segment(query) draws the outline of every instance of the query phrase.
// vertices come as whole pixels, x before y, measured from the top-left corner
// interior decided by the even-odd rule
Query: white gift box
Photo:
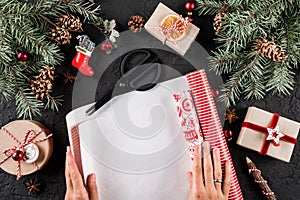
[[[168,15],[171,14],[179,15],[162,3],[159,3],[159,4],[154,12],[150,18],[145,25],[145,29],[151,34],[159,40],[163,42],[165,41],[165,38],[159,30],[158,27],[163,19]],[[182,56],[184,56],[196,38],[200,29],[191,23],[189,23],[187,30],[187,31],[182,39],[178,41],[180,43],[176,44],[175,45],[172,41],[166,40],[166,45],[167,45],[171,48],[177,52]]]

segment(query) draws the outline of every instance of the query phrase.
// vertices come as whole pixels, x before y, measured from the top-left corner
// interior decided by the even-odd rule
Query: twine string
[[[14,146],[3,151],[3,153],[5,157],[0,161],[0,165],[2,164],[10,158],[16,151],[16,150],[20,150],[24,152],[24,148],[26,145],[33,144],[45,141],[52,137],[52,133],[47,136],[43,138],[36,140],[34,140],[36,137],[40,135],[43,131],[43,129],[42,129],[36,133],[33,130],[29,129],[25,134],[23,138],[23,142],[22,143],[6,129],[4,128],[0,129],[4,131],[4,133],[5,133],[17,143],[18,144]],[[21,160],[17,161],[16,177],[17,181],[21,176],[21,168],[20,161]],[[36,162],[34,162],[34,163],[32,163],[35,167],[37,171],[39,168]],[[25,159],[24,157],[23,160]]]

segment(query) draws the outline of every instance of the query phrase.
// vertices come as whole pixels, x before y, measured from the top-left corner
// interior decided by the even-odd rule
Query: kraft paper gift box
[[[52,154],[53,146],[53,142],[52,135],[48,129],[43,125],[36,121],[28,120],[17,120],[7,124],[1,128],[0,133],[0,167],[8,173],[16,175],[18,180],[21,176],[31,174],[42,168],[46,165]],[[13,153],[20,148],[21,150],[24,146],[23,152],[26,159],[22,159],[18,161],[13,160]],[[26,133],[28,137],[25,137]]]
[[[300,123],[291,120],[255,107],[249,107],[244,121],[242,127],[240,134],[236,143],[242,146],[259,152],[260,154],[267,155],[286,162],[290,162],[294,147],[297,141],[297,138],[300,126]]]
[[[154,12],[150,18],[145,25],[145,29],[151,34],[159,40],[163,42],[165,41],[165,38],[159,30],[158,27],[162,21],[167,15],[172,14],[179,15],[162,3],[159,3],[159,4]],[[200,29],[191,23],[189,23],[187,30],[187,31],[184,37],[178,41],[180,43],[176,44],[169,40],[166,41],[166,45],[167,45],[181,55],[184,56],[197,36]]]

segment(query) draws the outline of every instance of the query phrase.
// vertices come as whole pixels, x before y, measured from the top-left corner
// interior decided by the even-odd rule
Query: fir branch
[[[58,0],[60,1],[56,1],[51,7],[45,8],[40,7],[42,8],[39,11],[39,13],[44,13],[44,15],[47,15],[53,17],[57,17],[57,15],[59,15],[70,10],[71,12],[78,13],[83,16],[84,16],[85,20],[87,19],[88,20],[95,21],[97,17],[96,16],[98,13],[100,9],[100,6],[98,6],[92,9],[95,3],[85,2],[82,0],[74,0],[70,1],[66,0]]]
[[[42,102],[36,99],[35,98],[31,93],[31,90],[29,89],[23,89],[22,85],[20,83],[17,78],[17,75],[14,69],[12,68],[10,68],[11,74],[13,75],[13,79],[17,92],[15,97],[16,101],[16,106],[17,106],[16,110],[18,114],[18,118],[19,118],[23,117],[24,119],[29,117],[31,120],[33,115],[41,115],[40,110],[43,104],[42,103]]]
[[[14,36],[12,37],[16,38],[19,43],[20,44],[24,43],[25,48],[30,52],[32,52],[36,54],[40,54],[44,59],[46,64],[47,63],[52,64],[52,65],[59,64],[63,59],[62,55],[59,52],[60,50],[57,44],[51,43],[47,41],[45,36],[40,34],[39,33],[39,29],[37,28],[33,28],[28,25],[23,25],[22,27],[18,24],[13,21],[11,21],[11,31]]]
[[[37,100],[36,100],[34,96],[32,96],[31,91],[28,89],[24,90],[21,88],[19,88],[15,98],[16,98],[16,106],[17,106],[16,110],[18,114],[18,118],[28,118],[32,119],[33,116],[37,115],[41,115],[40,110],[41,109],[43,105],[41,101]]]
[[[219,48],[218,47],[217,51],[212,52],[212,56],[209,57],[209,68],[213,70],[219,75],[223,74],[227,74],[232,71],[235,67],[235,66],[244,65],[247,60],[248,60],[247,56],[240,56],[234,53],[229,54],[229,53]]]
[[[290,92],[293,88],[294,83],[293,76],[296,75],[292,71],[288,69],[288,67],[287,63],[277,63],[279,62],[275,63],[274,64],[271,77],[270,77],[268,82],[266,85],[266,90],[269,91],[273,91],[273,94],[277,93],[281,93],[286,95],[289,94],[290,94]]]
[[[5,68],[4,72],[5,76],[0,78],[0,84],[1,88],[0,93],[0,99],[1,101],[4,100],[8,101],[12,96],[13,91],[13,87],[9,87],[10,85],[8,83],[10,79],[9,78],[8,72],[8,68],[7,66],[3,67]]]
[[[199,15],[212,15],[217,13],[221,11],[224,3],[220,2],[218,2],[207,0],[196,0],[198,8],[195,10],[198,10]]]
[[[60,106],[63,104],[60,102],[64,101],[62,99],[63,96],[52,97],[51,95],[46,95],[47,99],[46,102],[47,102],[45,106],[43,107],[46,109],[50,109],[54,111],[58,111]]]
[[[7,24],[3,27],[2,31],[3,31],[1,36],[0,43],[0,52],[2,48],[2,47],[6,34]]]
[[[53,97],[49,95],[45,101],[37,100],[31,90],[29,82],[33,74],[46,65],[53,66],[59,64],[63,60],[63,56],[57,43],[50,40],[49,26],[56,26],[51,20],[67,13],[73,12],[76,14],[81,14],[84,18],[93,21],[97,19],[96,15],[100,8],[92,3],[81,0],[43,0],[33,1],[0,0],[0,75],[0,99],[7,100],[14,98],[16,101],[18,117],[31,118],[35,115],[40,114],[40,109],[44,107],[57,111],[61,101],[61,96]],[[29,54],[29,59],[25,62],[18,60],[16,54],[22,52]]]
[[[255,56],[249,65],[244,66],[240,67],[240,70],[236,71],[230,78],[228,82],[224,84],[224,89],[222,90],[226,93],[220,97],[225,101],[225,104],[228,108],[230,105],[234,105],[236,104],[236,100],[239,99],[241,92],[241,82],[245,77],[249,73],[250,73],[255,63],[259,57],[259,51],[258,53],[257,51]],[[251,60],[250,58],[247,60]]]

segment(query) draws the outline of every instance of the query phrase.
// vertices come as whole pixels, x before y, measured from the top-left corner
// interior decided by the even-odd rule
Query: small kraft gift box
[[[177,52],[182,56],[184,56],[188,50],[198,34],[200,29],[191,23],[188,18],[185,18],[179,15],[175,12],[162,3],[159,3],[156,9],[150,18],[145,25],[145,29],[156,38],[164,43]]]
[[[297,138],[300,126],[300,123],[291,120],[286,118],[282,117],[275,113],[271,113],[255,107],[249,107],[244,121],[242,127],[240,134],[236,143],[242,146],[256,151],[263,155],[268,155],[275,158],[286,162],[290,162],[291,156],[293,152],[294,147],[297,141]]]

